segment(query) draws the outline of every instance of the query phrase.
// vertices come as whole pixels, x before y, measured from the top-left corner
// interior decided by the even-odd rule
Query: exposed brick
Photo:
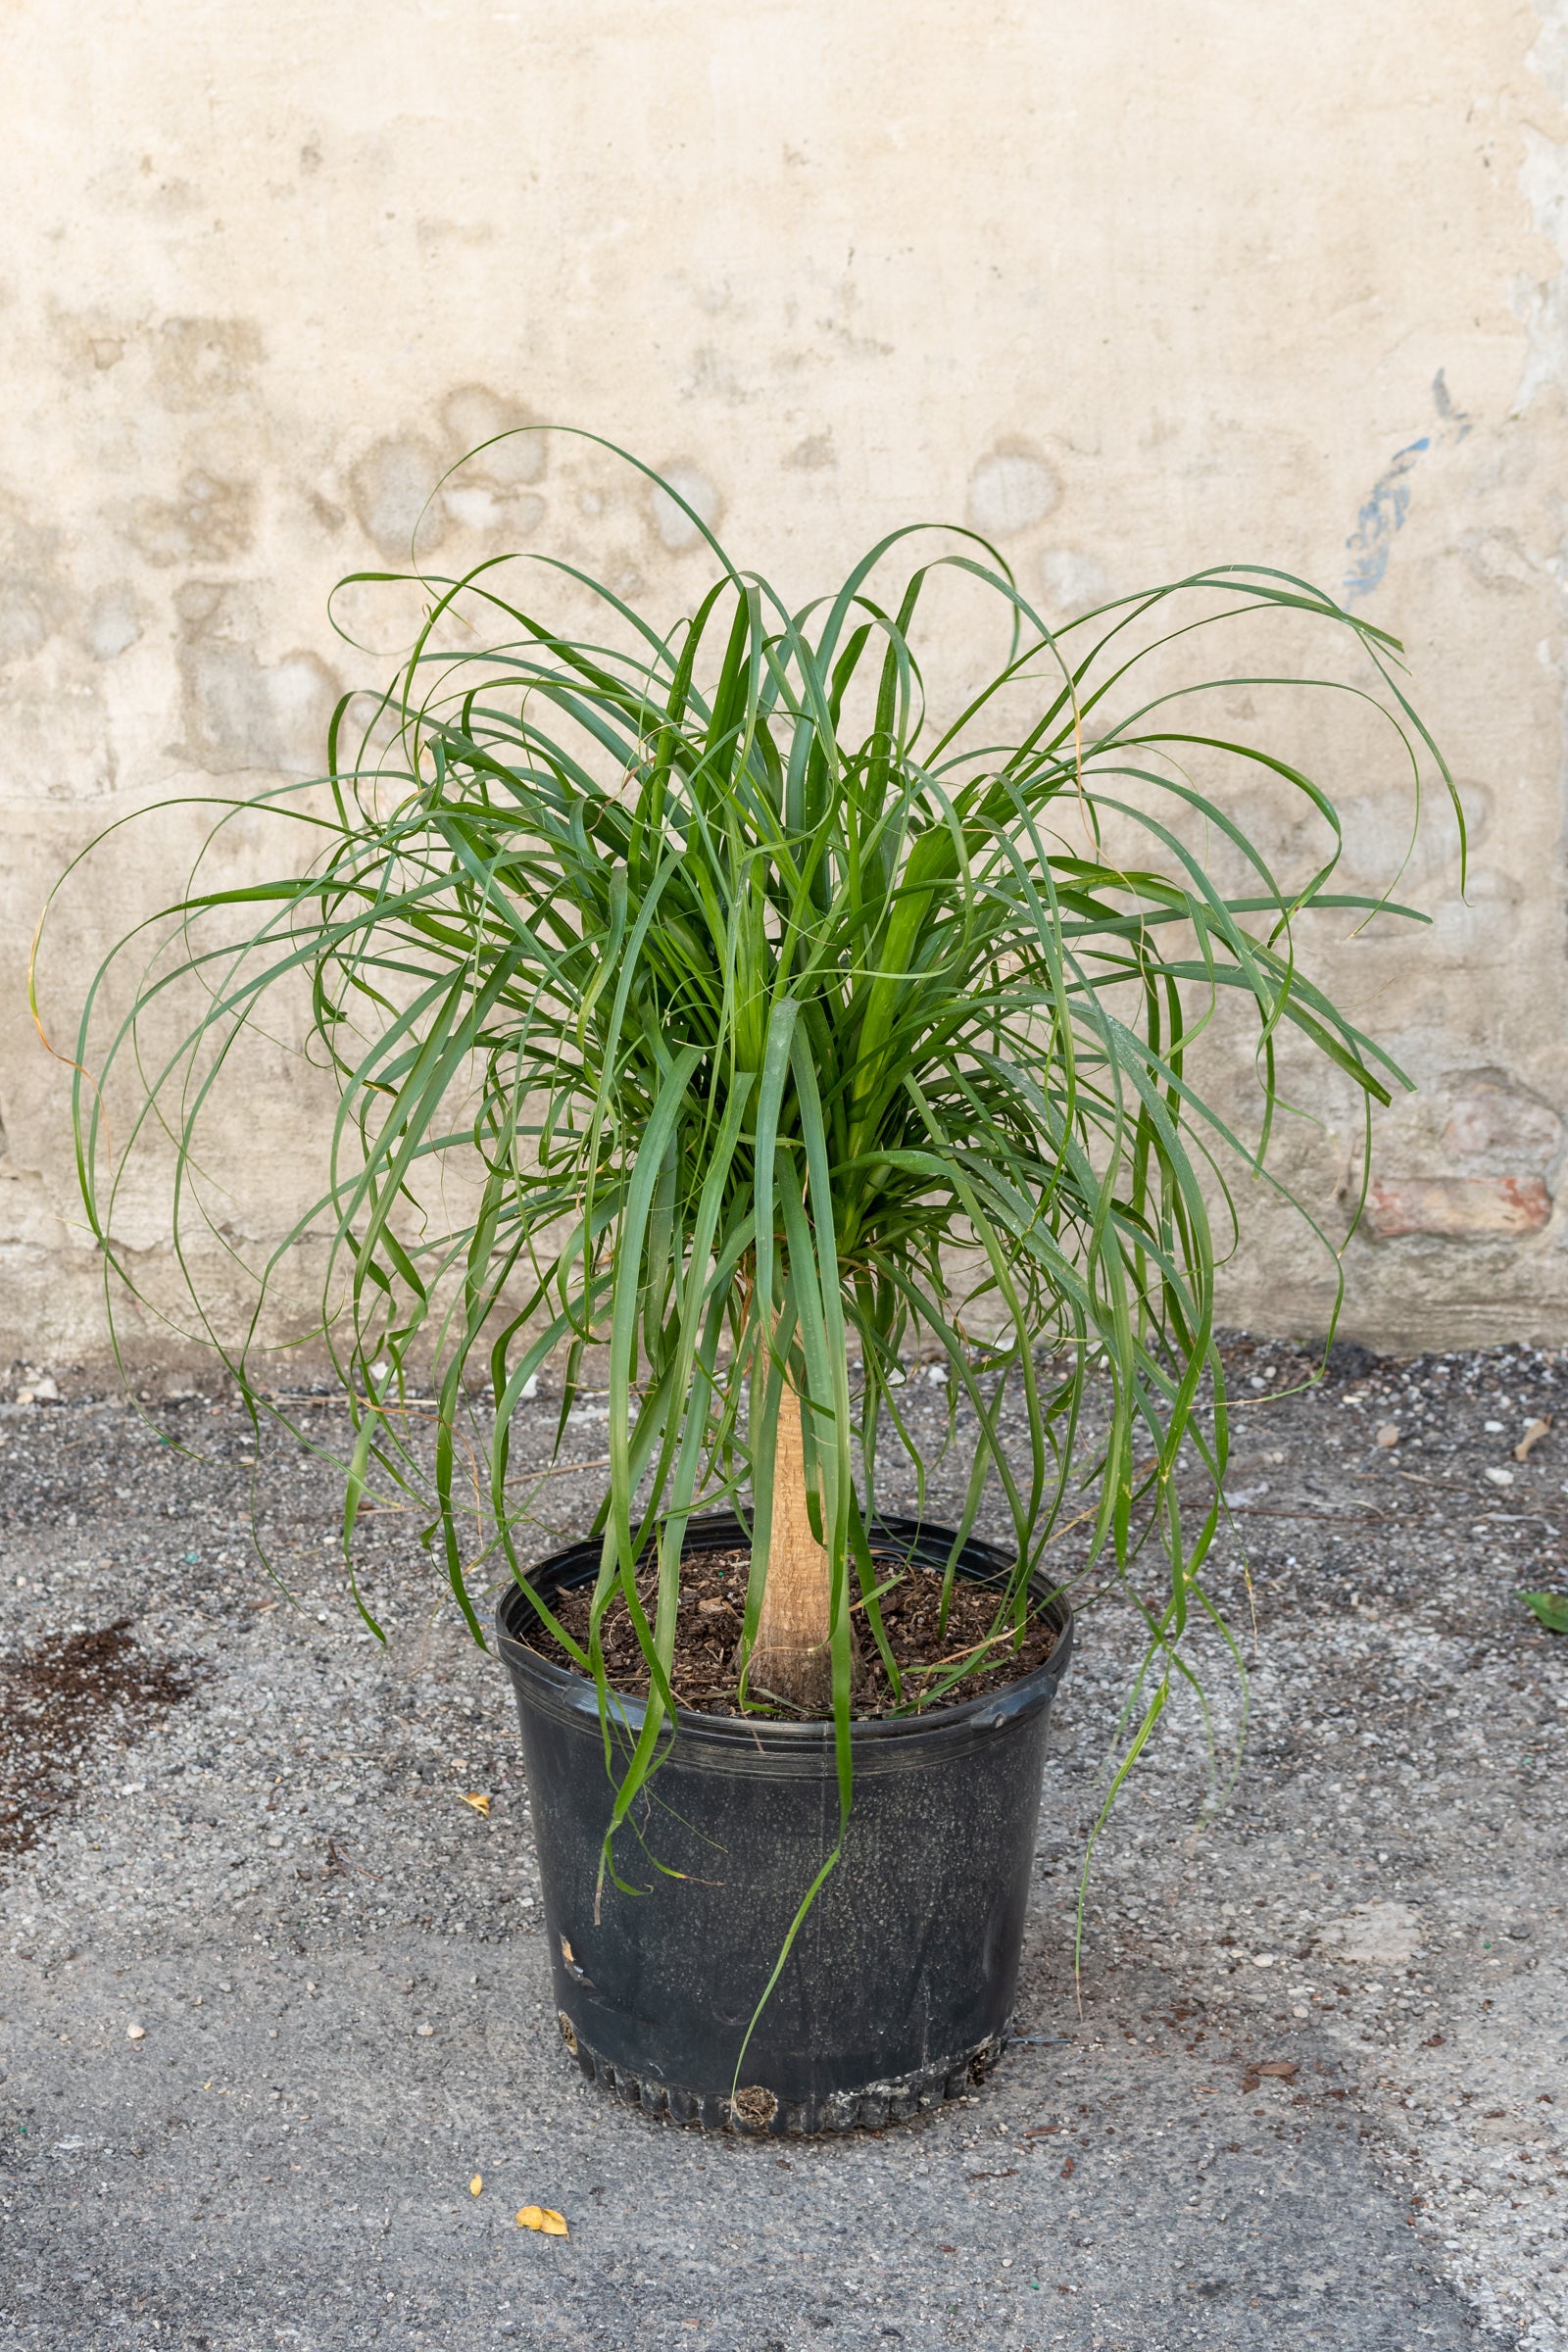
[[[1458,1239],[1521,1238],[1544,1229],[1551,1213],[1551,1199],[1542,1178],[1536,1175],[1507,1175],[1495,1177],[1378,1178],[1370,1187],[1364,1227],[1373,1239],[1386,1240],[1417,1234]]]

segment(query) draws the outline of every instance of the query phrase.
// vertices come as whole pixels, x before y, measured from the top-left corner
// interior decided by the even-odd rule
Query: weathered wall
[[[12,0],[6,10],[0,552],[5,923],[0,990],[0,1360],[85,1357],[103,1345],[93,1257],[74,1219],[63,1070],[38,1048],[23,997],[27,940],[48,879],[104,820],[168,788],[252,790],[314,766],[337,681],[367,671],[327,631],[324,597],[341,571],[404,554],[411,519],[445,462],[515,415],[585,422],[676,468],[739,553],[804,591],[894,521],[966,511],[1001,532],[1026,585],[1053,612],[1207,561],[1261,558],[1315,575],[1408,640],[1422,706],[1455,763],[1475,833],[1470,901],[1461,902],[1451,828],[1436,825],[1403,887],[1435,915],[1432,933],[1337,951],[1336,982],[1420,1078],[1423,1095],[1380,1123],[1374,1232],[1350,1247],[1348,1328],[1387,1344],[1568,1333],[1568,1221],[1556,1200],[1567,1093],[1562,882],[1568,17],[1499,0],[1176,0],[1175,6],[693,0],[340,5]],[[670,609],[702,585],[707,565],[644,495],[558,438],[493,467],[433,514],[421,548],[447,564],[531,534]],[[44,1015],[66,1042],[81,968],[175,860],[146,843],[101,863],[74,900],[44,983]],[[229,1143],[250,1183],[235,1230],[258,1234],[291,1193],[320,1095],[280,1082]],[[1230,1311],[1267,1327],[1320,1325],[1332,1286],[1301,1243],[1267,1213],[1232,1280]],[[1331,1089],[1287,1157],[1326,1221],[1342,1224],[1353,1135]],[[1345,774],[1360,873],[1385,880],[1398,862],[1402,799]],[[155,1217],[133,1236],[149,1268],[162,1248]]]

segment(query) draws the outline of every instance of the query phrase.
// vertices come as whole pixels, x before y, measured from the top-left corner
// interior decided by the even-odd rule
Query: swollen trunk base
[[[827,1552],[812,1535],[808,1502],[800,1404],[795,1393],[784,1388],[777,1416],[771,1525],[766,1575],[749,1672],[749,1688],[775,1694],[808,1718],[832,1714],[831,1574]]]
[[[679,1714],[672,1742],[616,1841],[616,1871],[638,1893],[598,1883],[602,1841],[614,1802],[593,1685],[525,1646],[532,1609],[515,1589],[499,1608],[501,1644],[519,1705],[562,2040],[586,2075],[645,2112],[712,2128],[785,2134],[877,2126],[928,2108],[981,2077],[1001,2054],[1014,1998],[1050,1710],[1071,1650],[1071,1611],[1059,1597],[1047,1605],[1057,1639],[1046,1664],[1004,1690],[916,1718],[870,1721],[853,1728],[854,1802],[841,1860],[820,1888],[747,2042],[746,2035],[802,1900],[839,1837],[839,1795],[831,1726]],[[890,1518],[873,1531],[878,1544],[937,1566],[946,1562],[953,1537],[942,1529]],[[593,1580],[598,1542],[554,1554],[531,1573],[542,1596]],[[693,1522],[687,1551],[744,1546],[749,1531],[729,1515]],[[617,1698],[612,1740],[617,1778],[645,1712],[641,1699]],[[1002,1582],[1007,1563],[992,1546],[970,1541],[958,1557],[961,1574]]]

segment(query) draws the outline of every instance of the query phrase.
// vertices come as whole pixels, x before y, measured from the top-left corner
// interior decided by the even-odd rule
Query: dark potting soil
[[[902,1710],[859,1604],[855,1608],[856,1643],[852,1713],[860,1720],[894,1715],[928,1700],[953,1666],[968,1655],[977,1659],[972,1670],[942,1690],[940,1703],[958,1703],[997,1690],[1034,1671],[1050,1657],[1055,1636],[1042,1617],[1031,1616],[1015,1648],[1010,1617],[998,1629],[998,1593],[960,1576],[955,1580],[945,1627],[941,1623],[942,1572],[882,1555],[874,1555],[879,1584],[896,1574],[900,1581],[879,1599],[884,1633],[906,1686]],[[737,1715],[739,1652],[750,1565],[749,1553],[739,1549],[692,1554],[682,1564],[671,1684],[678,1704],[695,1711],[723,1716]],[[601,1629],[608,1681],[623,1694],[647,1697],[651,1679],[623,1598],[618,1592],[607,1611]],[[557,1597],[555,1613],[570,1635],[586,1648],[592,1588],[582,1587]],[[555,1664],[571,1667],[569,1655],[541,1624],[532,1645]],[[651,1565],[638,1576],[638,1594],[651,1620],[657,1601],[657,1570]]]

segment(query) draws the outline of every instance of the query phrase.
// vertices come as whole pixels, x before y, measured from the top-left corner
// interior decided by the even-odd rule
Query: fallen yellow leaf
[[[518,2211],[515,2218],[518,2226],[552,2236],[569,2237],[569,2229],[564,2216],[558,2210],[542,2208],[536,2205],[527,2205]]]
[[[476,2173],[471,2179],[469,2184],[470,2195],[478,2196],[481,2192],[483,2186],[482,2176]]]
[[[1525,1462],[1536,1446],[1550,1432],[1552,1425],[1551,1415],[1534,1419],[1530,1422],[1520,1442],[1513,1449],[1513,1458],[1520,1463]]]
[[[491,1799],[489,1794],[484,1792],[466,1793],[463,1800],[487,1819],[490,1811]]]

